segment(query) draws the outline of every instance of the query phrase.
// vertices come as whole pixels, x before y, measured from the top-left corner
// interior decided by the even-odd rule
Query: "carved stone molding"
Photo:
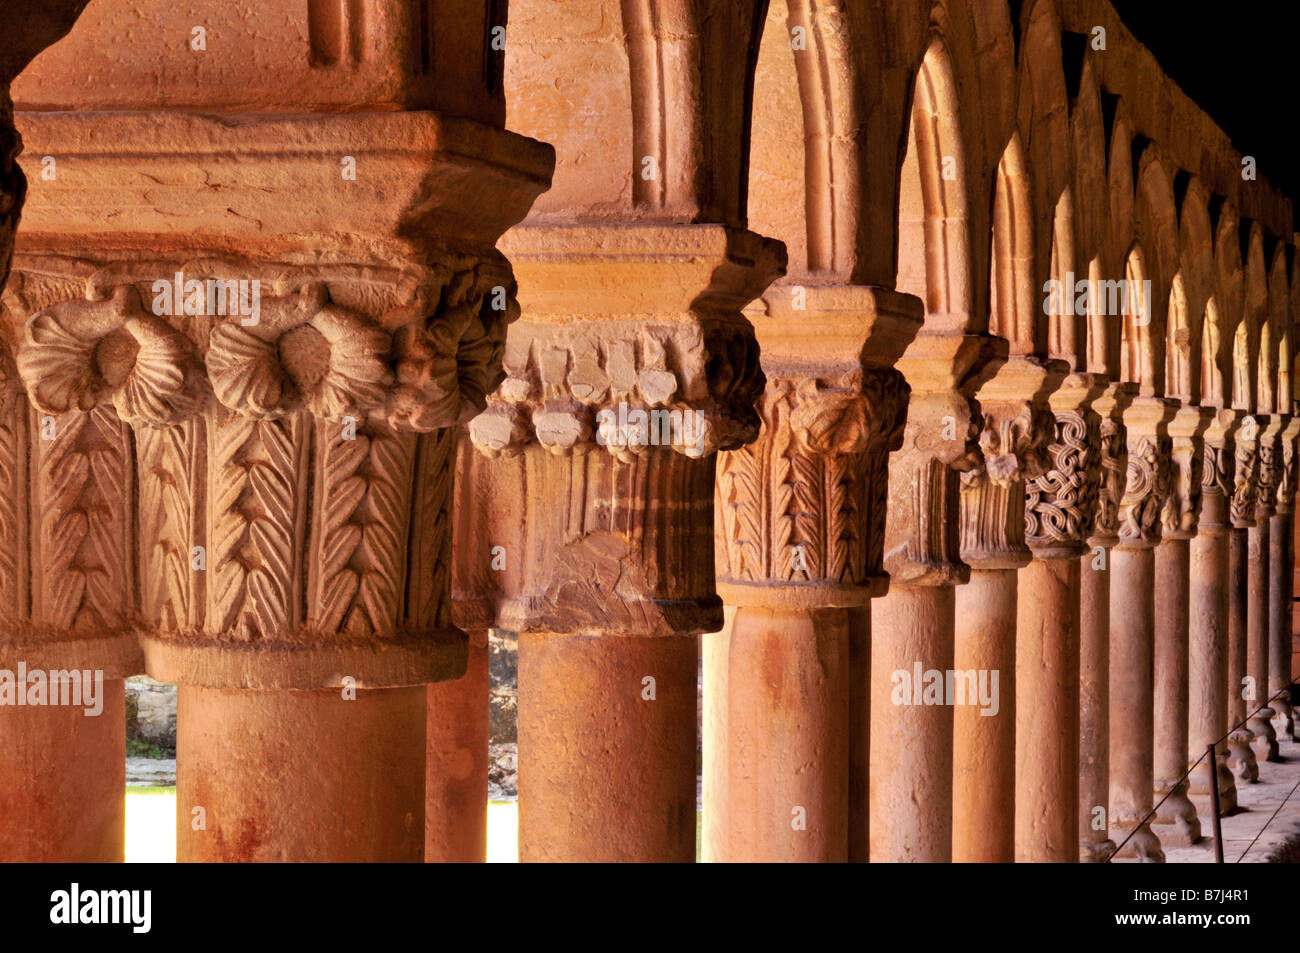
[[[1255,510],[1257,497],[1259,421],[1254,415],[1241,416],[1236,434],[1235,445],[1233,494],[1230,503],[1230,518],[1233,528],[1248,528],[1255,525]]]
[[[1013,569],[1027,564],[1032,555],[1025,542],[1025,482],[1046,472],[1050,465],[1048,449],[1055,435],[1055,420],[1046,397],[1059,386],[1067,370],[1065,363],[1016,356],[999,368],[994,377],[980,389],[979,398],[983,424],[978,440],[981,452],[980,465],[961,474],[961,559],[976,569]]]
[[[1028,545],[1037,558],[1070,558],[1084,552],[1084,541],[1091,535],[1096,514],[1101,461],[1100,418],[1090,407],[1104,385],[1092,375],[1075,374],[1067,378],[1063,386],[1051,396],[1051,405],[1055,419],[1054,438],[1048,449],[1049,468],[1026,484],[1025,534]]]
[[[1204,459],[1205,455],[1204,434],[1211,421],[1212,409],[1188,405],[1179,409],[1169,427],[1171,442],[1171,461],[1172,473],[1169,493],[1161,513],[1162,539],[1189,539],[1196,535],[1201,511]]]
[[[1128,454],[1125,489],[1119,512],[1119,545],[1128,548],[1152,548],[1160,542],[1162,531],[1161,515],[1173,481],[1173,469],[1171,465],[1172,443],[1168,428],[1176,407],[1161,398],[1135,398],[1123,416],[1127,432]]]

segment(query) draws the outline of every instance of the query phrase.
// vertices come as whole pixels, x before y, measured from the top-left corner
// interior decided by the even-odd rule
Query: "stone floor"
[[[1259,782],[1250,784],[1238,784],[1239,810],[1232,815],[1222,818],[1225,863],[1295,862],[1300,859],[1300,776],[1300,743],[1279,739],[1281,763],[1259,763]],[[1215,858],[1211,829],[1203,817],[1203,838],[1193,846],[1165,848],[1166,863],[1213,863]],[[1135,863],[1136,859],[1124,859],[1116,863]]]

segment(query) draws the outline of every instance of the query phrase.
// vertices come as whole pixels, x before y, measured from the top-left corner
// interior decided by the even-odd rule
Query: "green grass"
[[[173,751],[136,737],[127,736],[126,743],[126,756],[132,758],[165,759],[172,759],[176,756]]]
[[[128,786],[126,790],[127,796],[144,795],[175,794],[176,789],[175,786]]]

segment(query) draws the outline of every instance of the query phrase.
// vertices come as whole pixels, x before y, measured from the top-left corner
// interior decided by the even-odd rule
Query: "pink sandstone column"
[[[921,324],[921,301],[889,290],[854,286],[828,286],[801,290],[803,311],[791,311],[791,288],[778,284],[764,294],[766,317],[754,329],[767,370],[767,385],[759,409],[764,425],[756,443],[719,455],[715,505],[715,563],[718,593],[734,611],[724,653],[705,651],[706,750],[705,857],[725,861],[843,861],[849,858],[851,796],[864,797],[862,751],[857,756],[858,781],[851,785],[854,751],[866,737],[865,683],[853,690],[852,613],[883,593],[888,581],[882,567],[888,453],[901,445],[908,400],[907,382],[892,367]],[[850,718],[854,694],[860,721]],[[858,649],[858,668],[865,679],[864,658]]]
[[[1242,418],[1235,445],[1234,489],[1230,507],[1231,531],[1229,536],[1227,588],[1228,614],[1228,656],[1227,675],[1229,768],[1239,781],[1252,782],[1258,780],[1258,766],[1252,744],[1255,737],[1245,721],[1249,708],[1244,694],[1247,688],[1248,550],[1248,531],[1255,521],[1257,458],[1259,428],[1257,419],[1248,415]]]
[[[1025,533],[1034,558],[1020,574],[1017,621],[1016,711],[1016,861],[1077,862],[1079,813],[1080,558],[1096,517],[1100,468],[1100,419],[1089,407],[1100,394],[1102,380],[1088,374],[1072,374],[1049,399],[1055,416],[1055,437],[1049,449],[1049,470],[1026,484]]]
[[[1201,505],[1204,433],[1210,422],[1209,412],[1189,403],[1179,408],[1169,426],[1172,445],[1172,478],[1161,516],[1162,539],[1156,548],[1154,683],[1154,797],[1160,805],[1151,823],[1153,831],[1165,846],[1182,846],[1198,842],[1202,833],[1196,807],[1189,797],[1189,782],[1181,779],[1189,764],[1188,739],[1189,705],[1190,541],[1196,534]]]
[[[1164,862],[1159,838],[1151,830],[1145,819],[1153,804],[1154,638],[1155,547],[1161,538],[1160,516],[1170,485],[1169,459],[1172,449],[1167,427],[1174,408],[1160,398],[1137,397],[1124,413],[1128,450],[1127,481],[1120,509],[1120,542],[1112,554],[1110,677],[1110,831],[1123,856],[1134,856],[1144,861]]]
[[[959,510],[958,472],[978,462],[971,394],[1006,355],[1006,341],[988,336],[927,334],[922,330],[898,364],[913,389],[901,449],[890,456],[884,567],[891,577],[889,594],[873,602],[870,717],[870,860],[879,861],[947,862],[952,858],[953,709],[943,685],[954,664],[955,587],[969,580],[969,569],[959,558],[960,539],[956,529]]]
[[[0,487],[1,526],[0,621],[6,633],[0,648],[0,666],[16,679],[21,662],[28,672],[77,669],[102,684],[94,705],[19,707],[10,698],[0,714],[0,862],[119,862],[123,860],[125,723],[123,677],[143,670],[133,633],[115,618],[128,607],[127,593],[117,585],[130,580],[123,566],[129,534],[125,526],[112,526],[98,537],[115,565],[99,594],[67,609],[67,591],[80,585],[77,572],[64,573],[45,550],[53,540],[41,530],[41,524],[63,523],[60,535],[76,549],[89,521],[78,501],[75,516],[66,511],[76,492],[94,484],[90,479],[72,480],[73,494],[62,503],[51,498],[42,505],[40,487],[28,485],[45,457],[22,387],[10,371],[0,386]],[[16,228],[26,201],[33,202],[29,181],[39,190],[42,155],[27,144],[26,175],[17,160],[24,143],[15,130],[9,83],[44,49],[67,35],[86,5],[84,0],[52,0],[5,9],[6,31],[0,42],[0,289],[9,276]],[[50,593],[30,579],[43,563],[60,576],[62,611],[48,604]],[[11,366],[18,329],[0,349],[6,367]],[[97,512],[121,514],[125,502],[118,496]],[[39,508],[31,527],[25,503],[32,497]],[[95,574],[102,568],[89,555],[84,568]]]
[[[1017,690],[1017,571],[1030,563],[1031,554],[1025,543],[1025,480],[1042,474],[1048,466],[1047,449],[1054,436],[1054,420],[1046,400],[1065,378],[1066,363],[1019,355],[1007,360],[980,389],[982,466],[962,474],[961,505],[961,557],[971,568],[971,582],[956,589],[955,679],[980,688],[984,695],[954,699],[953,808],[953,860],[960,862],[1011,862],[1015,859]],[[1038,724],[1050,723],[1050,717],[1040,711]],[[1034,652],[1032,639],[1025,647]]]
[[[487,798],[489,759],[489,634],[487,629],[470,630],[466,673],[458,680],[432,684],[427,687],[425,810],[425,862],[485,862],[487,843]]]
[[[1079,862],[1105,862],[1115,850],[1115,843],[1108,838],[1109,784],[1109,684],[1111,551],[1118,542],[1118,515],[1126,480],[1127,445],[1121,414],[1130,397],[1117,385],[1112,383],[1092,405],[1100,420],[1100,465],[1095,523],[1080,562],[1080,640],[1079,823]]]
[[[1300,433],[1300,416],[1285,417],[1278,460],[1276,510],[1271,522],[1270,533],[1269,619],[1270,677],[1269,694],[1271,705],[1278,713],[1274,723],[1278,736],[1296,741],[1294,714],[1289,702],[1291,636],[1294,583],[1294,504],[1296,481],[1296,440]]]
[[[1276,712],[1268,704],[1269,666],[1270,524],[1275,507],[1278,457],[1278,436],[1281,426],[1280,418],[1272,417],[1262,424],[1258,448],[1258,475],[1255,525],[1247,531],[1247,674],[1251,680],[1252,697],[1246,699],[1250,728],[1255,737],[1251,744],[1258,760],[1280,761],[1278,738],[1271,722]]]
[[[1237,807],[1237,789],[1228,765],[1227,721],[1228,713],[1228,541],[1231,530],[1229,507],[1233,486],[1235,417],[1231,411],[1217,410],[1205,436],[1202,478],[1202,508],[1197,534],[1191,541],[1189,575],[1189,691],[1188,756],[1193,759],[1215,742],[1220,813],[1232,813]],[[1201,818],[1209,819],[1213,804],[1212,792],[1204,771],[1192,771],[1189,795]]]

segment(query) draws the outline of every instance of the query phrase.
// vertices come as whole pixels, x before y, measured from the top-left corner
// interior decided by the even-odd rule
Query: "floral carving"
[[[17,367],[34,405],[45,414],[60,414],[70,410],[87,412],[111,399],[121,418],[128,423],[158,426],[174,424],[195,412],[202,396],[202,374],[189,339],[160,318],[143,311],[137,291],[122,287],[108,300],[66,302],[37,313],[28,320],[18,352]]]

